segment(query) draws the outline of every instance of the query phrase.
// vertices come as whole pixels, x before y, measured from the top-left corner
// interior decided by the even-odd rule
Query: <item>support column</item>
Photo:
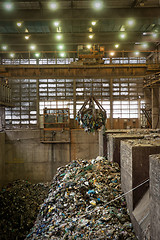
[[[151,107],[151,89],[147,88],[145,88],[144,91],[144,97],[145,103],[150,109]]]
[[[74,115],[74,127],[76,124],[76,120],[75,122],[76,116],[76,79],[73,79],[73,109],[74,113],[73,111]]]
[[[154,129],[159,127],[159,119],[160,121],[159,116],[159,88],[152,88],[152,128]]]
[[[110,128],[113,129],[113,79],[110,79]]]
[[[5,127],[5,107],[0,107],[0,129],[4,129]]]
[[[37,112],[36,117],[37,115],[37,125],[38,129],[40,126],[39,117],[40,119],[39,112],[39,80],[38,78],[36,83],[37,91],[37,103],[36,104]]]

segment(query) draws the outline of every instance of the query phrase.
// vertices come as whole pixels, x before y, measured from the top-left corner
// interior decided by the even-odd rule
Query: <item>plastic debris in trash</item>
[[[120,182],[120,172],[118,164],[110,162],[104,158],[100,157],[90,160],[79,160],[73,161],[64,167],[58,168],[55,176],[53,179],[48,196],[42,205],[34,226],[26,238],[26,240],[33,240],[49,239],[53,240],[66,239],[114,239],[125,239],[136,240],[136,239],[129,216],[127,211],[125,198],[123,197],[109,203],[112,200],[122,194]]]
[[[89,99],[85,101],[80,110],[78,111],[76,119],[81,127],[83,127],[86,132],[93,132],[105,125],[106,119],[106,112],[105,110],[97,100],[93,97],[89,97]],[[87,106],[88,104],[88,108]]]

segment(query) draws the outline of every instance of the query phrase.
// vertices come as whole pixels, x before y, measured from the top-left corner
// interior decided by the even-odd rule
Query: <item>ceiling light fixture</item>
[[[92,39],[93,37],[93,35],[89,35],[89,38]]]
[[[23,26],[22,25],[22,22],[18,22],[15,24],[19,27]]]
[[[125,39],[126,35],[125,33],[121,33],[120,36],[121,39]]]
[[[27,40],[31,37],[28,35],[26,35],[25,38]]]
[[[49,4],[49,8],[53,10],[56,10],[57,8],[58,7],[56,2],[50,2]]]
[[[13,9],[13,3],[9,2],[5,2],[3,5],[5,9],[9,11]]]
[[[54,26],[58,27],[59,26],[59,22],[57,21],[55,21],[54,24]]]
[[[65,49],[64,48],[64,45],[60,45],[57,47],[61,50]]]
[[[34,45],[30,45],[30,49],[32,50],[35,50],[36,48],[36,46]]]
[[[109,53],[111,55],[109,56],[114,56],[115,55],[115,51],[114,53],[113,51]]]
[[[61,54],[60,52],[60,57],[65,57],[65,53],[63,51]]]
[[[35,53],[35,57],[39,58],[40,57],[40,53]]]
[[[90,49],[91,47],[90,43],[89,45],[88,43],[87,48]]]
[[[119,44],[115,44],[115,48],[119,48]]]
[[[133,19],[129,19],[127,22],[128,27],[129,26],[133,26],[135,24],[135,20]]]
[[[142,46],[143,48],[147,48],[148,46],[148,44],[147,43],[143,43]]]
[[[10,57],[13,58],[14,58],[15,54],[14,53],[10,53]]]
[[[143,35],[147,35],[146,31],[145,33],[144,31]]]
[[[3,45],[2,48],[3,50],[7,50],[7,46],[5,45]]]
[[[61,40],[62,39],[62,35],[59,34],[56,36],[57,40]]]
[[[93,3],[93,7],[97,10],[98,10],[102,9],[103,5],[101,1],[94,1]]]
[[[96,21],[92,21],[91,23],[94,27],[96,25]]]
[[[139,54],[139,51],[136,51],[135,54],[137,56],[139,56],[140,52]]]

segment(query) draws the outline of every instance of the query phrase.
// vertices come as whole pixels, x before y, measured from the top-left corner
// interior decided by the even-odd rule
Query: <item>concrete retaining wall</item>
[[[1,174],[5,175],[3,183],[6,184],[14,180],[19,179],[26,179],[32,182],[45,182],[51,180],[55,174],[58,167],[65,165],[72,160],[77,159],[89,159],[97,157],[99,148],[98,141],[98,134],[89,134],[81,130],[72,130],[68,135],[68,131],[62,131],[56,132],[53,140],[56,143],[44,143],[40,142],[40,130],[8,130],[3,134],[2,141],[0,138],[0,142],[3,142],[0,147],[0,166],[4,163],[4,168],[0,168]],[[1,185],[2,183],[2,179],[0,179]],[[4,161],[4,157],[5,155],[5,164]],[[3,148],[3,154],[1,153]],[[61,141],[64,143],[59,143]]]
[[[159,240],[160,238],[160,154],[158,155],[154,155],[150,156],[150,228],[151,240]]]
[[[144,138],[144,135],[143,134],[139,135],[141,134],[134,134],[124,133],[126,134],[122,133],[124,134],[109,134],[108,137],[108,149],[107,153],[109,161],[113,162],[117,162],[120,166],[121,162],[120,164],[120,144],[121,140],[130,139],[140,139]]]
[[[72,129],[74,130],[71,130],[71,160],[78,159],[89,159],[97,157],[99,153],[99,137],[97,132],[95,133],[88,133],[83,130],[79,129],[80,130],[75,129],[77,130]]]
[[[153,154],[160,153],[160,141],[158,141],[158,140],[154,142],[151,140],[130,140],[126,141],[122,141],[121,144],[121,182],[122,190],[127,193],[130,189],[134,188],[143,182],[147,179],[149,179],[149,155]],[[148,183],[147,183],[142,186],[129,193],[126,197],[129,211],[132,212],[137,205],[140,200],[148,189]]]
[[[5,153],[6,157],[5,166],[5,183],[12,181],[16,179],[27,179],[33,182],[43,182],[50,181],[56,172],[57,167],[67,164],[70,160],[69,144],[44,144],[40,142],[40,130],[17,130],[15,131],[6,131]]]

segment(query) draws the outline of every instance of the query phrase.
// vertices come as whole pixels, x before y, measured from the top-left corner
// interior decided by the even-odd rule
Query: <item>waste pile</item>
[[[102,157],[97,157],[96,159],[88,160],[76,160],[65,166],[58,168],[47,197],[42,205],[34,226],[26,238],[26,240],[30,239],[38,240],[42,239],[45,240],[50,239],[54,240],[71,239],[75,239],[94,240],[99,239],[126,240],[137,239],[134,233],[128,212],[127,213],[126,202],[122,194],[120,182],[120,172],[118,164],[109,162],[109,161]],[[115,200],[119,195],[121,197]]]
[[[0,239],[3,240],[24,240],[24,239],[34,224],[41,205],[48,194],[49,187],[49,183],[43,184],[44,183],[35,184],[31,184],[30,182],[22,180],[17,180],[7,185],[0,193]]]

